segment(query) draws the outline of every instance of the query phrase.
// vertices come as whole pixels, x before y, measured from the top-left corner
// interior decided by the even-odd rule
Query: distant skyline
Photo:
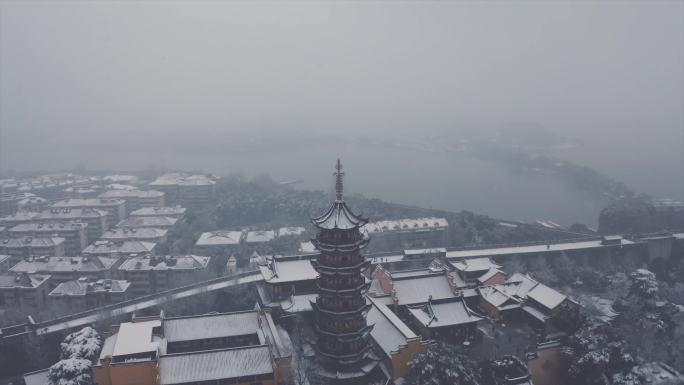
[[[671,1],[372,2],[68,1],[1,1],[0,6],[0,169],[66,168],[89,163],[103,143],[117,143],[117,148],[108,148],[110,168],[117,168],[119,158],[127,158],[125,143],[154,149],[166,147],[191,152],[203,152],[201,140],[230,142],[236,132],[260,138],[285,131],[305,137],[307,132],[376,136],[395,135],[419,137],[425,133],[478,126],[504,127],[510,122],[527,122],[588,143],[586,154],[575,160],[627,182],[635,172],[653,180],[635,182],[642,191],[666,177],[675,179],[672,186],[661,188],[676,197],[684,197],[684,2]],[[149,163],[154,163],[154,151],[150,151]]]

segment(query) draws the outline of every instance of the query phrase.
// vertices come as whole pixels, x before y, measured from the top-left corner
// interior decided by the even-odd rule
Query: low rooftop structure
[[[486,257],[481,258],[465,259],[452,262],[450,263],[454,268],[460,272],[469,273],[481,273],[483,274],[491,269],[499,269],[502,267],[500,265],[493,263],[490,259]]]

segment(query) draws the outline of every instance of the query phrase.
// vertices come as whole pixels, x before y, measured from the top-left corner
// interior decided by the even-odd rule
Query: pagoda
[[[335,172],[336,186],[336,199],[324,214],[310,219],[317,229],[316,239],[311,240],[321,254],[312,263],[318,273],[317,284],[318,297],[312,304],[315,316],[317,340],[316,346],[321,368],[320,374],[337,383],[362,383],[364,378],[374,369],[378,362],[371,351],[370,332],[373,326],[367,324],[366,315],[371,306],[366,300],[365,294],[370,284],[362,274],[371,264],[359,251],[368,244],[369,239],[360,231],[360,227],[367,223],[367,219],[353,213],[348,207],[343,199],[343,173],[341,163],[338,158]]]

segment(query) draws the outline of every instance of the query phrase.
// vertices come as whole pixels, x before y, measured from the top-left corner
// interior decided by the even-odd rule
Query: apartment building
[[[125,201],[120,199],[88,198],[82,199],[73,198],[54,202],[51,207],[58,209],[94,209],[106,211],[108,214],[108,226],[112,227],[117,223],[125,219],[127,214]]]
[[[49,222],[45,223],[25,223],[19,224],[7,230],[8,235],[13,238],[30,237],[49,237],[56,236],[64,239],[64,251],[66,255],[73,256],[79,255],[83,249],[87,246],[88,241],[87,234],[87,223],[75,222]]]
[[[119,277],[131,282],[131,296],[139,296],[166,290],[209,278],[209,272],[208,268],[211,258],[202,256],[192,255],[166,256],[151,256],[147,255],[128,258],[119,267]]]

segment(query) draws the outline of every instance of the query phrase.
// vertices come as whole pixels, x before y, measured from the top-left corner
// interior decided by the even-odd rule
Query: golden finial
[[[344,172],[342,171],[342,167],[340,159],[338,157],[336,167],[336,173],[335,171],[334,175],[336,178],[336,183],[335,187],[336,193],[336,200],[341,202],[343,200],[342,195],[343,197],[343,180]]]

